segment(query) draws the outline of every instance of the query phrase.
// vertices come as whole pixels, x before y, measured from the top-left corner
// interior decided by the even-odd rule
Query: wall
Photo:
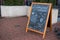
[[[57,21],[58,17],[58,9],[53,9],[52,12],[52,24],[57,23],[58,19]]]
[[[25,15],[29,16],[30,12],[30,9],[29,8],[31,7],[27,6],[1,6],[1,16],[4,17],[14,17],[21,16],[25,16]],[[53,9],[52,12],[52,24],[53,24],[57,22],[58,14],[58,9]]]
[[[23,16],[27,14],[27,6],[1,6],[1,16],[4,17],[12,17]]]

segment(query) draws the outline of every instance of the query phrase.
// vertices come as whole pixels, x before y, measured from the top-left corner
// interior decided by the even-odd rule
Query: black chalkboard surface
[[[32,6],[32,10],[30,18],[29,28],[31,28],[35,30],[37,30],[43,32],[44,32],[45,25],[48,13],[49,7],[49,5],[36,4],[33,4]]]
[[[51,20],[51,18],[49,19],[49,15],[52,16],[50,15],[52,7],[50,3],[32,3],[30,10],[30,14],[31,13],[29,17],[28,16],[28,21],[26,29],[26,33],[28,30],[28,29],[32,31],[37,32],[43,34],[43,39],[45,36],[46,30],[47,28],[48,20],[52,21]]]

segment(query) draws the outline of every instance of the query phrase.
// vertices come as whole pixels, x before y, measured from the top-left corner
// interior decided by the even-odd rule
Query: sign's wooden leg
[[[44,30],[43,36],[43,40],[45,38],[46,34],[47,25]]]
[[[50,26],[50,31],[52,31],[52,26]]]
[[[50,22],[51,20],[50,25],[50,31],[52,31],[52,10],[50,16]]]
[[[52,31],[52,8],[51,6],[50,18],[50,22],[51,20],[50,25],[50,31]]]
[[[43,40],[45,37],[45,32],[43,35]]]
[[[28,32],[28,28],[26,28],[26,32]]]

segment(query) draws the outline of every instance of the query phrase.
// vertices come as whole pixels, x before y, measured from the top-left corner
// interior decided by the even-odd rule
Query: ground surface
[[[27,21],[27,17],[17,17],[15,18],[4,18],[0,19],[0,40],[42,40],[42,35],[37,33],[31,32],[32,31],[25,32],[26,25]],[[50,32],[51,31],[47,31],[47,34],[45,40],[58,40],[53,30],[52,31]],[[54,27],[57,25],[53,25],[53,28],[54,30]],[[60,23],[59,22],[59,24],[60,24]]]

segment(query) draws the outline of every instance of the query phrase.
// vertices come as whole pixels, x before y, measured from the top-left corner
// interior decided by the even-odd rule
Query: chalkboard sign
[[[49,17],[51,10],[51,4],[43,3],[32,3],[31,7],[30,10],[31,8],[31,13],[29,18],[28,21],[26,31],[28,29],[42,34],[46,33],[47,25]]]

